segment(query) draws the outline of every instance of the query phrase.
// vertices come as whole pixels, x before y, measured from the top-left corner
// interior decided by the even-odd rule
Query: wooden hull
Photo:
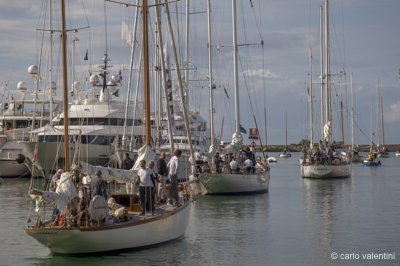
[[[191,203],[189,202],[172,212],[137,221],[124,223],[109,226],[75,229],[61,228],[35,228],[31,227],[25,228],[25,232],[32,237],[55,253],[70,254],[103,252],[143,247],[155,245],[167,242],[184,236],[189,220]]]
[[[327,179],[342,178],[346,178],[351,176],[351,164],[331,165],[313,165],[315,164],[306,165],[302,164],[304,165],[301,165],[301,176],[304,178]]]
[[[213,173],[201,174],[199,178],[201,182],[206,189],[209,194],[247,194],[264,193],[268,192],[269,187],[270,171],[253,174],[233,174]]]

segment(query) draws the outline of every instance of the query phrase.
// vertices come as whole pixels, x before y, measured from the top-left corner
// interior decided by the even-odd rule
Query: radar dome
[[[39,71],[38,66],[34,65],[32,65],[28,67],[28,73],[31,75],[37,75]]]
[[[17,89],[22,92],[26,91],[27,90],[26,83],[23,81],[21,81],[17,83]]]

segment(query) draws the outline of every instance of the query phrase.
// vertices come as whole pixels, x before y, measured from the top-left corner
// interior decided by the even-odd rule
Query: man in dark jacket
[[[166,180],[168,175],[168,171],[167,164],[165,161],[166,154],[163,152],[160,153],[160,158],[157,162],[157,172],[159,179],[159,187],[157,191],[158,193],[158,199],[162,199],[166,189]]]
[[[102,179],[102,174],[100,170],[98,171],[97,171],[96,175],[90,182],[89,187],[91,194],[91,199],[93,199],[96,195],[103,196],[107,201],[107,186],[106,182]]]

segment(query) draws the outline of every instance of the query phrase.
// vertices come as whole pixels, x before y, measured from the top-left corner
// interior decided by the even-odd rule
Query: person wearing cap
[[[52,176],[50,183],[50,190],[54,192],[56,191],[57,185],[57,181],[60,180],[61,175],[63,172],[63,170],[62,169],[58,169],[56,173]]]

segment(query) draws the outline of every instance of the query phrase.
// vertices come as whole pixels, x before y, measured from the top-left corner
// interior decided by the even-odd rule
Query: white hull
[[[177,239],[183,236],[188,225],[191,206],[190,202],[176,210],[162,215],[128,223],[123,223],[109,226],[76,229],[60,228],[25,228],[26,232],[32,237],[55,253],[69,254],[84,253],[93,253],[142,247],[154,245]]]
[[[270,171],[268,171],[255,174],[228,174],[218,173],[200,174],[200,181],[206,189],[209,194],[243,194],[260,193],[264,193],[268,192],[270,175]]]
[[[280,154],[279,157],[282,158],[290,158],[291,156],[291,154],[289,153],[285,153],[287,154]]]
[[[30,172],[28,168],[25,164],[21,164],[17,163],[15,159],[1,158],[0,161],[0,177],[13,177],[30,176]]]
[[[400,152],[396,152],[395,155],[395,156],[400,157]]]
[[[350,177],[351,175],[351,164],[343,164],[341,165],[301,165],[301,176],[304,178],[330,179],[331,178],[341,178]]]

